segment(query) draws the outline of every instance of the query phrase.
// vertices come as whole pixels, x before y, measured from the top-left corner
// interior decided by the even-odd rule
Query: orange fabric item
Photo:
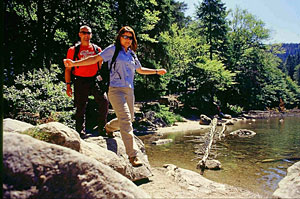
[[[72,74],[76,76],[87,77],[91,77],[95,75],[96,75],[98,68],[97,62],[96,64],[84,66],[77,67],[76,65],[74,68],[74,70],[72,70]],[[96,53],[91,43],[89,46],[84,46],[80,45],[80,49],[78,54],[78,58],[81,59],[83,59],[89,56],[97,54]],[[75,46],[71,47],[70,47],[67,54],[67,59],[73,59],[75,51]],[[98,51],[101,52],[101,48],[99,47],[98,46]]]

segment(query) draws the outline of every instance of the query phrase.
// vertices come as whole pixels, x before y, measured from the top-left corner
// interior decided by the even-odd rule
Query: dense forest
[[[281,47],[284,53],[280,54],[277,54],[278,57],[281,58],[282,61],[279,67],[282,71],[290,77],[299,85],[300,85],[300,44],[282,44],[282,46]]]
[[[277,108],[281,98],[284,102],[286,108],[299,108],[300,92],[300,67],[299,44],[284,44],[264,45],[270,38],[270,31],[265,26],[264,22],[247,11],[239,8],[229,11],[221,0],[207,0],[199,1],[196,6],[195,18],[185,17],[184,12],[188,6],[184,3],[174,0],[64,0],[60,1],[40,0],[4,0],[4,30],[5,34],[4,47],[4,100],[8,105],[4,107],[7,112],[20,111],[43,112],[47,114],[49,107],[56,111],[63,111],[70,110],[71,101],[63,94],[65,89],[63,75],[64,68],[62,60],[66,57],[67,49],[78,41],[78,31],[80,26],[86,24],[93,29],[93,42],[104,48],[113,42],[117,32],[123,25],[129,25],[136,31],[138,42],[137,54],[143,66],[151,68],[165,68],[169,71],[164,77],[152,76],[136,76],[135,83],[135,91],[137,100],[146,100],[155,99],[165,95],[176,95],[187,110],[192,107],[203,113],[212,113],[216,110],[214,104],[219,103],[223,110],[232,114],[253,109],[263,110]]]
[[[288,57],[289,56],[294,56],[300,53],[300,42],[299,44],[291,43],[284,43],[281,45],[281,49],[284,51],[282,53],[276,54],[278,57],[282,59],[282,61],[285,61]]]

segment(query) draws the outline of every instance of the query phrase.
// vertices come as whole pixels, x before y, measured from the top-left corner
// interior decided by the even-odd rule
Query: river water
[[[205,170],[203,176],[214,181],[244,188],[267,197],[271,196],[278,186],[279,181],[286,175],[287,168],[297,161],[300,161],[300,117],[286,117],[241,121],[236,123],[232,126],[228,126],[226,134],[238,129],[247,129],[255,131],[257,134],[251,138],[242,138],[226,136],[225,138],[214,145],[217,157],[214,157],[222,163],[222,170]],[[174,141],[169,144],[156,146],[151,144],[150,136],[141,138],[145,142],[146,150],[150,164],[155,167],[161,167],[165,164],[173,164],[179,167],[195,171],[201,173],[196,167],[199,160],[194,152],[195,148],[198,144],[189,141],[195,136],[199,136],[205,134],[205,130],[200,132],[172,133],[163,135],[160,139],[168,138]]]

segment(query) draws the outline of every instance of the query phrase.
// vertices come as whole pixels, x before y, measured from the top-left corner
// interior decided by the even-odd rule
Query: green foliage
[[[240,43],[240,46],[244,48],[249,48],[255,46],[256,46],[262,43],[262,41],[267,40],[270,36],[270,30],[265,28],[265,23],[261,20],[247,11],[248,10],[243,10],[237,7],[234,11],[230,11],[231,15],[230,28],[231,28],[230,35],[231,40]]]
[[[266,25],[262,21],[258,19],[246,10],[241,10],[240,8],[236,8],[235,12],[231,12],[230,30],[228,35],[229,41],[229,47],[227,64],[229,69],[237,70],[238,72],[243,70],[242,66],[246,64],[248,58],[247,54],[254,48],[261,48],[263,41],[269,38],[269,30],[264,27]]]
[[[196,9],[196,15],[199,20],[199,25],[200,33],[205,36],[207,42],[210,46],[209,52],[210,54],[210,59],[212,60],[214,54],[224,56],[227,50],[227,39],[226,37],[228,29],[226,19],[227,14],[225,4],[220,0],[203,0]],[[221,60],[223,58],[218,58]]]
[[[222,98],[223,102],[225,100],[230,104],[234,104],[243,107],[247,110],[252,109],[264,109],[278,107],[280,97],[287,103],[289,107],[295,107],[299,100],[298,93],[298,88],[278,69],[281,61],[275,55],[280,49],[275,46],[270,48],[262,43],[269,38],[270,31],[264,27],[264,23],[251,14],[244,10],[237,8],[233,13],[232,11],[230,26],[231,30],[229,33],[229,47],[227,63],[227,68],[236,73],[235,81],[238,83],[227,93],[227,97]]]
[[[179,29],[178,25],[177,24],[173,24],[170,30],[162,33],[160,35],[160,42],[161,42],[165,43],[164,48],[168,56],[169,60],[169,65],[168,69],[170,73],[176,73],[180,75],[181,74],[187,69],[189,65],[192,60],[190,53],[190,52],[197,43],[197,38],[193,38],[190,36],[185,28]]]
[[[294,75],[293,76],[298,85],[300,86],[300,64],[296,66],[294,71]]]
[[[235,84],[234,80],[235,74],[226,69],[220,61],[207,59],[202,63],[197,63],[193,70],[191,74],[194,78],[194,84],[195,92],[189,92],[189,96],[185,98],[184,103],[192,107],[196,107],[202,112],[208,114],[215,114],[216,110],[213,104],[215,98],[219,98],[222,99],[222,96],[226,95],[226,92],[232,88]]]
[[[173,93],[177,93],[186,92],[193,82],[194,77],[190,75],[190,71],[195,62],[204,59],[202,57],[207,46],[200,44],[202,38],[193,36],[193,32],[191,28],[179,28],[177,24],[173,24],[168,32],[167,31],[160,34],[160,38],[159,41],[164,44],[163,48],[167,55],[168,61],[167,69],[168,73],[163,79],[166,83],[169,92]]]
[[[142,65],[151,68],[166,68],[168,72],[165,76],[151,75],[147,76],[135,75],[135,93],[138,100],[154,99],[166,94],[178,94],[185,106],[196,107],[201,111],[214,112],[214,98],[218,99],[224,105],[231,104],[222,108],[235,112],[251,109],[263,109],[277,107],[280,98],[284,100],[286,107],[292,108],[299,105],[300,95],[299,86],[299,55],[295,54],[282,62],[273,55],[278,53],[280,46],[269,49],[264,43],[270,36],[270,30],[266,29],[264,22],[245,10],[238,8],[233,11],[226,11],[226,5],[220,0],[202,0],[196,8],[196,19],[187,18],[183,15],[188,5],[172,0],[136,0],[132,1],[114,0],[69,0],[56,2],[45,0],[4,0],[4,7],[5,35],[4,48],[4,84],[6,108],[6,115],[35,123],[50,121],[61,121],[72,126],[71,116],[74,112],[71,99],[65,96],[65,85],[57,79],[62,79],[62,73],[51,68],[51,64],[62,64],[62,60],[66,55],[67,49],[78,41],[78,31],[80,26],[86,24],[92,27],[93,33],[92,42],[104,48],[113,42],[117,32],[121,26],[129,25],[135,30],[139,44],[137,53]],[[297,43],[293,48],[299,48]]]
[[[160,105],[160,109],[159,112],[156,112],[155,116],[164,120],[168,126],[170,126],[176,122],[178,121],[182,121],[182,120],[181,116],[175,114],[169,111],[169,107],[168,107],[164,105]]]
[[[229,114],[236,115],[241,115],[243,113],[244,109],[244,108],[237,105],[231,105],[228,103],[227,102],[226,109],[227,109]]]
[[[216,91],[224,91],[229,88],[234,84],[234,81],[235,73],[232,72],[226,69],[222,63],[216,60],[206,60],[205,63],[197,63],[196,68],[198,69],[198,73],[201,74],[200,78],[196,80],[199,87],[199,89],[205,87],[205,89]]]
[[[6,107],[8,116],[21,120],[35,124],[50,121],[59,121],[73,128],[74,123],[71,117],[74,112],[72,99],[66,95],[65,86],[63,82],[58,80],[58,75],[63,72],[55,65],[52,65],[49,71],[47,68],[29,71],[25,74],[18,75],[15,80],[15,84],[12,86],[8,86],[4,85],[4,100],[6,100],[8,107]]]
[[[294,55],[289,55],[283,64],[284,72],[288,75],[294,80],[295,80],[294,73],[295,75],[297,65],[299,65],[300,63],[300,52]]]
[[[24,134],[25,134],[37,139],[43,141],[51,143],[49,142],[51,142],[51,138],[52,134],[49,132],[44,132],[36,128],[32,128],[28,130],[27,130],[21,133]]]
[[[276,53],[277,56],[281,58],[280,59],[284,62],[287,58],[289,55],[293,56],[300,53],[300,43],[284,43],[280,45],[281,49],[281,52]]]
[[[183,121],[182,117],[179,115],[175,114],[169,110],[169,107],[164,105],[160,105],[159,103],[154,103],[156,104],[147,105],[147,104],[143,106],[142,111],[144,112],[153,111],[155,112],[155,116],[156,118],[160,118],[169,126],[170,126],[176,122],[181,121]]]

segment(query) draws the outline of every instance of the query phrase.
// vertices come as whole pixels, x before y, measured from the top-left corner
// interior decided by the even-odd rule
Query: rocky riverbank
[[[90,136],[83,140],[79,136],[77,132],[57,122],[53,122],[41,125],[35,126],[15,120],[4,119],[4,136],[3,148],[4,182],[3,184],[4,198],[64,198],[67,196],[70,198],[129,198],[262,198],[262,196],[244,189],[214,182],[205,178],[198,173],[180,168],[174,165],[166,165],[162,168],[154,168],[149,164],[144,145],[138,137],[135,138],[140,150],[139,155],[145,164],[141,167],[137,168],[133,168],[126,157],[124,146],[119,133],[116,133],[116,138],[106,138],[95,136]],[[187,130],[208,128],[208,126],[200,125],[198,120],[189,120],[166,129],[158,129],[158,133],[182,130]],[[47,132],[49,143],[40,141],[22,133],[31,129],[35,132]],[[296,187],[297,192],[298,188],[299,182]]]
[[[252,110],[247,113],[243,114],[242,117],[244,117],[248,119],[261,119],[273,117],[291,117],[300,116],[300,109],[291,109],[280,112],[273,110],[268,110],[264,111],[258,110]]]
[[[162,168],[152,168],[153,176],[149,178],[149,182],[139,185],[140,189],[141,188],[153,198],[264,198],[258,194],[253,193],[245,189],[231,186],[211,181],[205,178],[198,173],[189,170],[183,169],[171,164],[167,164]]]
[[[149,184],[142,185],[149,194],[159,198],[163,198],[167,195],[164,193],[173,193],[176,195],[174,197],[182,198],[186,194],[192,194],[185,197],[191,198],[195,198],[190,190],[190,189],[174,188],[172,182],[178,180],[176,175],[170,173],[167,168],[152,168],[157,175],[152,177],[155,182],[159,181],[159,178],[165,179],[169,179],[170,186],[164,187],[163,184],[160,184],[159,189],[165,190],[165,192],[157,192],[147,185],[155,187],[155,184],[151,185],[151,183]],[[300,188],[300,161],[291,166],[288,170],[287,176],[279,183],[279,186],[272,196],[275,198],[296,198],[299,196]],[[160,136],[166,133],[187,132],[195,131],[197,132],[211,128],[209,125],[203,125],[199,124],[200,117],[199,119],[191,119],[193,120],[186,119],[185,122],[176,122],[175,126],[160,128],[156,131],[156,135]],[[211,197],[212,194],[205,195],[204,192],[195,194],[200,194],[202,198],[241,198],[245,197],[254,198],[263,198],[265,197],[254,193],[249,192],[246,190],[235,187],[237,189],[231,193],[235,193],[232,196],[228,193],[216,192],[214,196]],[[282,115],[263,112],[265,115],[263,118],[260,112],[253,111],[248,114],[249,118],[242,117],[226,119],[222,122],[233,124],[240,121],[244,121],[248,119],[252,121],[254,119],[262,119],[267,117],[282,117]],[[300,111],[296,110],[289,113],[290,114],[285,114],[284,117],[299,116]],[[186,183],[190,185],[185,185],[185,187],[189,187],[192,183]],[[198,173],[194,173],[193,176],[198,176]],[[170,169],[175,167],[169,167]]]

